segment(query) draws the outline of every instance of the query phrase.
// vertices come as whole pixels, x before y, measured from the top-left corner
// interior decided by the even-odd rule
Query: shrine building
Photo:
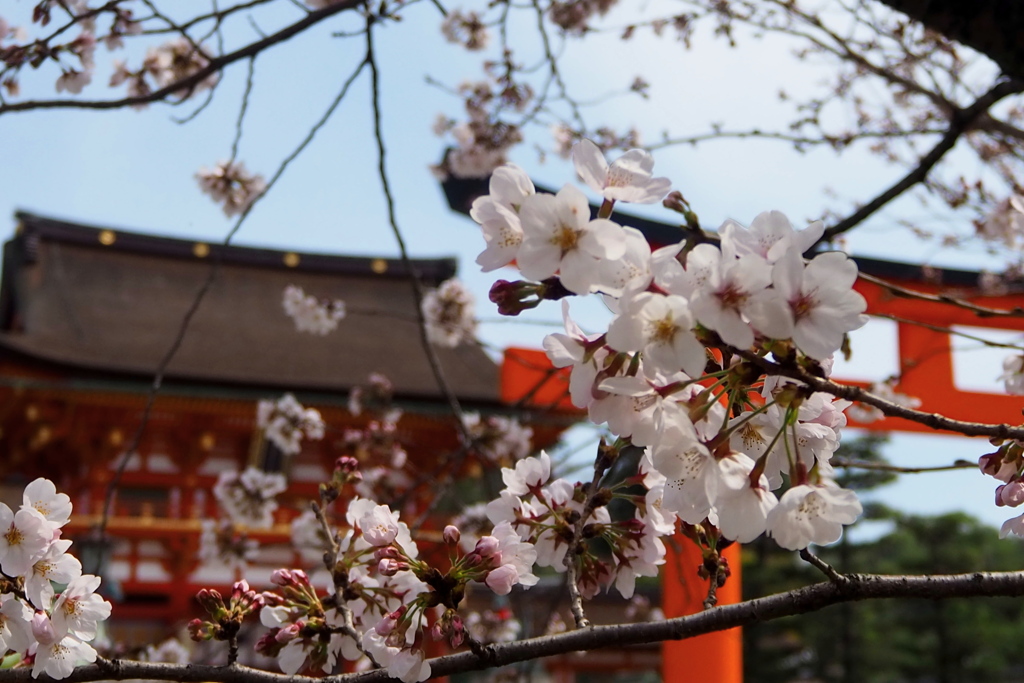
[[[459,445],[449,405],[441,396],[420,341],[414,295],[407,267],[397,259],[338,256],[219,245],[82,225],[19,212],[15,235],[4,245],[0,303],[0,499],[16,507],[27,482],[44,475],[71,496],[75,512],[66,530],[87,569],[102,554],[104,583],[115,603],[112,629],[143,629],[159,639],[185,618],[199,615],[193,598],[199,587],[227,587],[236,577],[222,567],[204,566],[197,557],[202,518],[215,517],[217,503],[211,491],[219,473],[254,466],[285,473],[289,485],[270,529],[249,532],[269,551],[245,575],[256,586],[265,585],[274,566],[305,566],[289,547],[291,509],[306,509],[344,451],[338,444],[346,428],[363,428],[370,417],[351,415],[347,403],[350,390],[364,383],[371,372],[382,373],[394,384],[394,406],[404,411],[397,430],[415,471],[427,476],[426,497],[436,492],[443,462]],[[465,411],[516,417],[533,429],[535,448],[550,446],[575,417],[512,406],[501,401],[501,367],[477,345],[465,344],[455,349],[436,349],[444,372]],[[256,402],[287,393],[320,411],[329,430],[322,441],[305,441],[298,456],[284,458],[256,425]],[[112,545],[90,541],[90,532],[100,521],[108,486],[141,421],[154,375],[214,267],[217,272],[167,368],[139,444],[117,488],[105,531]],[[318,297],[344,300],[348,312],[336,331],[324,336],[300,333],[282,310],[282,290],[293,284]],[[454,258],[413,261],[412,266],[425,287],[433,287],[456,274]]]

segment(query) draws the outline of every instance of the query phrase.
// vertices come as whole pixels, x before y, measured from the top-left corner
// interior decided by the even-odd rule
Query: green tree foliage
[[[802,680],[835,683],[960,683],[1020,680],[1024,677],[1019,652],[1024,636],[1024,602],[1012,599],[990,599],[935,601],[911,599],[837,605],[812,614],[748,628],[745,632],[745,680],[755,683],[779,683]],[[890,530],[871,541],[841,543],[813,551],[841,572],[916,573],[963,573],[978,570],[1018,570],[1024,567],[1024,543],[1010,539],[1000,540],[995,530],[960,512],[931,517],[904,514],[875,505],[869,512],[875,521],[888,521]],[[823,576],[796,556],[760,539],[745,550],[744,598],[755,597],[823,580]],[[877,452],[880,442],[856,442],[842,454],[848,460],[884,462]],[[869,488],[886,482],[884,476],[857,480],[860,488]]]

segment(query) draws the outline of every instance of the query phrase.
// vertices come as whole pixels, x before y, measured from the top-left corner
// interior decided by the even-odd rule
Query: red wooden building
[[[282,466],[290,484],[271,529],[252,533],[267,549],[246,574],[254,585],[266,584],[271,566],[302,566],[288,545],[290,508],[305,509],[343,451],[340,442],[345,429],[365,427],[368,416],[354,417],[347,408],[348,392],[376,371],[394,382],[395,406],[405,411],[397,426],[412,468],[435,485],[458,441],[447,403],[441,399],[419,340],[410,275],[399,260],[332,256],[217,245],[85,226],[19,212],[15,236],[5,244],[0,289],[0,493],[6,502],[20,504],[20,491],[29,480],[46,475],[73,498],[75,514],[67,531],[76,540],[79,554],[98,551],[86,541],[100,517],[108,484],[141,419],[155,369],[177,335],[180,323],[217,262],[217,273],[168,369],[136,453],[131,456],[115,497],[106,530],[113,543],[104,582],[118,587],[113,627],[139,641],[140,628],[157,638],[194,611],[193,595],[200,587],[230,584],[234,572],[197,560],[201,519],[215,515],[216,502],[211,492],[219,472],[264,465],[269,450],[256,423],[256,402],[292,391],[303,404],[319,409],[329,429],[323,441],[309,442]],[[438,350],[443,370],[466,411],[514,415],[533,428],[536,447],[549,446],[575,417],[514,408],[501,401],[499,365],[475,344]],[[300,334],[282,309],[282,291],[292,283],[319,297],[344,299],[349,313],[334,333],[323,336]],[[455,274],[455,259],[417,260],[413,265],[425,286],[434,286]],[[426,485],[419,495],[426,498],[435,491]]]

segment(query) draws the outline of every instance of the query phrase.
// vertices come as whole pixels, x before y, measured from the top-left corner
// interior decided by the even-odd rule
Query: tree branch
[[[1016,0],[932,0],[877,0],[877,1],[918,21],[928,28],[965,45],[989,57],[1007,74],[1019,78],[1024,78],[1024,42],[1019,38],[1024,27],[1024,4]]]
[[[816,611],[835,604],[864,600],[903,598],[943,599],[983,597],[1024,597],[1024,572],[977,572],[969,574],[921,576],[847,575],[848,581],[820,583],[766,597],[713,608],[697,614],[662,621],[603,626],[489,646],[486,661],[470,651],[429,660],[434,677],[499,666],[572,652],[685,639],[704,634]],[[83,683],[104,680],[146,679],[176,681],[183,683],[366,683],[390,680],[386,670],[325,677],[290,676],[241,666],[177,665],[158,663],[101,660],[94,664],[77,668],[65,679],[65,683]],[[30,668],[0,671],[2,683],[49,683],[53,680],[45,675],[33,680]]]
[[[956,420],[937,413],[928,413],[909,408],[881,398],[859,387],[841,384],[812,374],[796,365],[776,363],[747,350],[729,347],[730,351],[755,365],[768,375],[784,376],[802,381],[815,390],[828,393],[836,397],[859,402],[876,407],[888,416],[904,418],[937,430],[954,432],[967,436],[982,436],[991,438],[1024,440],[1024,427],[1014,426],[1006,424],[989,424]]]
[[[960,136],[970,128],[973,122],[997,102],[1007,96],[1024,91],[1024,82],[1017,80],[1002,80],[996,84],[967,108],[960,109],[953,113],[948,130],[936,146],[923,157],[915,168],[894,185],[846,218],[825,230],[820,241],[827,242],[857,226],[866,219],[908,189],[925,180],[933,167],[954,147]]]
[[[0,115],[10,112],[30,111],[40,109],[65,109],[70,108],[103,110],[120,108],[163,100],[181,91],[189,91],[212,74],[219,72],[232,63],[246,58],[253,57],[268,48],[285,41],[301,33],[308,28],[338,13],[361,6],[365,0],[339,0],[338,2],[318,11],[309,13],[306,17],[263,39],[227,54],[211,59],[207,65],[189,76],[146,95],[124,98],[116,100],[78,100],[70,99],[48,100],[34,100],[0,105]]]

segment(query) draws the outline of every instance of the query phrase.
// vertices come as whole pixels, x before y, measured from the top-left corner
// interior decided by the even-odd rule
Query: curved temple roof
[[[370,371],[382,372],[393,381],[397,395],[434,399],[439,393],[419,338],[412,285],[401,260],[287,252],[173,239],[66,222],[18,212],[18,234],[4,245],[3,273],[0,282],[0,349],[65,374],[117,374],[129,377],[150,377],[175,337],[182,320],[210,271],[212,261],[220,259],[220,270],[166,374],[169,380],[250,387],[321,391],[345,390],[363,382]],[[438,349],[444,370],[458,397],[474,401],[498,401],[498,366],[476,345],[465,345],[453,350]],[[322,337],[298,332],[282,309],[282,291],[293,283],[315,296],[344,299],[349,313],[335,332]],[[425,286],[433,286],[455,274],[455,259],[415,260],[414,266]]]

